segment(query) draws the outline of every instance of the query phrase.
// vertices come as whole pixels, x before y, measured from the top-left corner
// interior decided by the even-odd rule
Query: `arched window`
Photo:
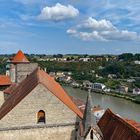
[[[45,112],[42,110],[40,110],[37,115],[37,123],[45,123]]]

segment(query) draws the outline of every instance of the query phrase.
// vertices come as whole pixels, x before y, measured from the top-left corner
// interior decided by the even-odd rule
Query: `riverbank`
[[[122,98],[122,99],[128,100],[133,102],[137,104],[140,104],[140,97],[139,98],[135,98],[138,97],[138,96],[132,96],[127,94],[122,94],[122,93],[113,93],[113,92],[108,92],[108,93],[107,92],[106,93],[101,91],[96,91],[94,90],[94,91],[91,91],[91,93],[94,93],[94,92],[99,94],[108,95],[108,96],[113,96],[114,97]],[[67,84],[63,84],[61,83],[61,85],[63,85],[63,86],[69,86],[73,88],[75,88]],[[82,90],[87,90],[82,88],[77,88]],[[139,96],[140,96],[140,95]]]
[[[98,93],[111,96],[125,99],[125,100],[129,100],[135,103],[140,104],[140,101],[134,98],[129,95],[130,96],[118,93],[105,93],[95,92]]]
[[[106,93],[101,91],[93,91],[100,94],[102,94],[107,95],[120,98],[127,100],[129,100],[137,104],[140,104],[140,100],[134,98],[134,96],[132,97],[131,95],[119,93],[114,93],[110,92]],[[92,92],[92,91],[91,90],[91,92]]]

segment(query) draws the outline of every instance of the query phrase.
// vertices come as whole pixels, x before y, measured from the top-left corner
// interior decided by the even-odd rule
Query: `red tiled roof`
[[[0,75],[0,86],[2,86],[11,85],[12,83],[9,76],[4,75]]]
[[[103,139],[106,140],[140,140],[140,124],[133,121],[129,121],[122,118],[121,118],[115,114],[113,113],[108,109],[107,109],[105,113],[100,120],[99,119],[98,125],[101,130],[103,134]]]
[[[26,57],[21,50],[19,50],[12,60],[13,63],[26,63],[30,61],[26,58]]]
[[[10,111],[26,96],[40,83],[45,86],[48,90],[60,100],[69,108],[81,118],[83,118],[83,114],[82,113],[78,108],[67,94],[59,84],[45,72],[41,70],[38,69],[33,72],[24,80],[12,91],[11,89],[10,93],[11,95],[9,97],[5,102],[0,109],[0,119],[1,119]]]

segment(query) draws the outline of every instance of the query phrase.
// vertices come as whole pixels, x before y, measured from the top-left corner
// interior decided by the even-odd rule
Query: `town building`
[[[140,65],[140,61],[136,60],[135,62],[134,60],[134,63]]]
[[[140,95],[140,88],[134,88],[133,90],[133,94],[136,95]]]
[[[0,75],[0,90],[3,90],[12,84],[10,77],[7,75]]]
[[[120,93],[127,93],[128,91],[128,86],[122,85],[121,85],[117,87],[116,91]]]
[[[83,81],[83,88],[86,89],[91,89],[93,84],[93,83],[87,80]]]
[[[106,87],[104,84],[100,83],[93,83],[92,85],[92,89],[95,90],[99,90],[103,91]]]

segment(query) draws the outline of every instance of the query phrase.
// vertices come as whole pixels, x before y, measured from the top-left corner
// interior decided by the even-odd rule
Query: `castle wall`
[[[38,64],[36,63],[25,63],[21,64],[16,64],[16,82],[19,83],[27,77],[27,75],[28,75],[34,71],[36,68],[37,70]]]
[[[75,133],[74,126],[61,126],[57,127],[51,127],[45,128],[47,127],[37,128],[20,129],[18,130],[19,129],[13,130],[0,130],[0,138],[2,138],[2,140],[75,140]]]
[[[44,110],[46,115],[46,124],[48,125],[53,124],[57,124],[57,125],[65,123],[70,123],[75,122],[76,118],[76,114],[74,113],[64,104],[55,96],[42,85],[40,84],[30,93],[16,106],[3,118],[0,121],[0,128],[18,126],[24,126],[33,125],[37,124],[37,114],[39,110]]]

